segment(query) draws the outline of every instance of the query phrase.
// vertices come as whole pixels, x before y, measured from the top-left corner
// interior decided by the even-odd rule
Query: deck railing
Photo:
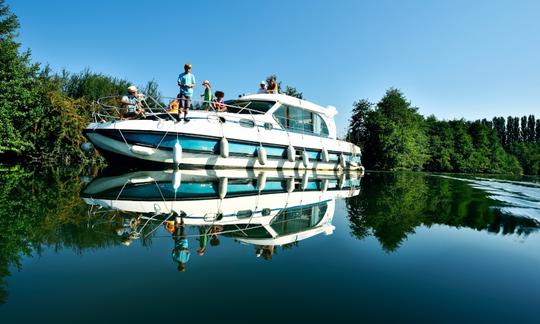
[[[176,115],[181,113],[181,108],[174,110],[171,109],[171,103],[179,99],[172,97],[163,97],[155,98],[150,96],[140,95],[135,105],[144,112],[136,118],[150,117],[160,120],[177,120]],[[97,100],[96,110],[91,113],[95,122],[108,121],[124,119],[124,116],[127,111],[127,105],[121,102],[123,96],[107,96]],[[220,112],[215,107],[223,107],[225,113],[232,108],[239,113],[252,115],[255,114],[261,114],[261,111],[249,108],[249,103],[246,105],[233,105],[211,101],[207,101],[195,99],[190,99],[190,110],[205,111],[214,114]]]

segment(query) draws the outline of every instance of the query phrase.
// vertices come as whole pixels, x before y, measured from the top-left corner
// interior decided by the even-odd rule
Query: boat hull
[[[242,168],[265,169],[331,170],[339,170],[343,169],[363,171],[363,166],[354,166],[350,165],[344,168],[337,162],[310,161],[305,164],[301,159],[296,159],[292,162],[282,158],[280,159],[268,158],[264,165],[260,163],[259,159],[255,156],[230,156],[226,158],[222,157],[218,154],[208,153],[203,153],[183,152],[180,166],[187,166],[209,168]],[[152,149],[155,151],[150,155],[146,155],[134,152],[130,147],[123,142],[110,139],[99,134],[88,134],[87,136],[101,154],[110,162],[116,164],[120,163],[134,165],[140,164],[161,166],[165,168],[171,166],[175,166],[171,150],[163,149]]]
[[[288,133],[280,129],[276,123],[269,131],[263,127],[270,122],[263,120],[253,124],[248,128],[240,126],[241,122],[234,121],[235,116],[227,116],[227,123],[216,125],[214,120],[194,111],[191,123],[186,123],[167,121],[138,120],[100,123],[92,123],[84,130],[84,134],[99,152],[112,163],[149,164],[161,164],[167,166],[191,166],[209,168],[295,169],[304,170],[363,170],[360,161],[360,151],[358,147],[343,141],[304,134]]]

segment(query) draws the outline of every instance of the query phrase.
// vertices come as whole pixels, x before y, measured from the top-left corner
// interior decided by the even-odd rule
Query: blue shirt
[[[181,73],[178,78],[178,84],[180,87],[180,93],[187,96],[191,97],[193,94],[193,88],[185,86],[186,85],[192,84],[196,84],[195,78],[193,74],[191,73]]]
[[[133,96],[134,95],[130,95],[128,96],[123,96],[121,101],[126,104],[127,111],[128,113],[132,113],[136,112],[137,97]]]
[[[186,263],[189,261],[190,253],[188,249],[188,241],[186,238],[182,238],[175,242],[175,247],[172,252],[172,259],[178,262]]]

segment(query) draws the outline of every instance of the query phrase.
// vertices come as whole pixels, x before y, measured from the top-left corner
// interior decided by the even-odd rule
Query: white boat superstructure
[[[180,119],[163,108],[149,109],[144,118],[127,120],[113,119],[111,115],[95,114],[95,120],[84,130],[84,134],[103,155],[112,160],[119,159],[173,165],[186,165],[203,167],[224,168],[341,170],[362,170],[360,148],[350,143],[337,139],[336,126],[333,118],[337,111],[332,107],[325,108],[304,100],[280,94],[257,94],[245,96],[226,102],[227,111],[221,112],[191,109],[189,113],[189,122]]]

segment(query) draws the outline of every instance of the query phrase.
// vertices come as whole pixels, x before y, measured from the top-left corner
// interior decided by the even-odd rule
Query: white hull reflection
[[[235,239],[243,243],[261,246],[272,246],[289,244],[309,238],[322,233],[329,235],[335,230],[332,224],[336,198],[345,198],[357,195],[360,189],[360,173],[277,171],[261,171],[245,170],[199,170],[139,171],[116,176],[98,178],[92,181],[82,193],[82,197],[96,215],[105,211],[121,211],[139,219],[131,232],[137,238],[152,233],[160,226],[194,226],[220,229],[217,234]]]

